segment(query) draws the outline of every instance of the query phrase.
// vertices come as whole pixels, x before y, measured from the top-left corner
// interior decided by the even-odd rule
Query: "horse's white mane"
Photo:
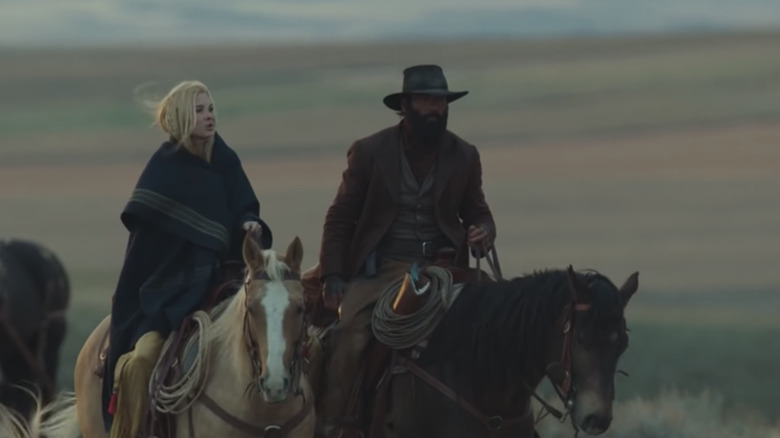
[[[270,249],[261,251],[264,257],[265,271],[271,281],[279,281],[283,280],[285,275],[289,270],[288,265],[280,260],[277,255],[276,251]]]

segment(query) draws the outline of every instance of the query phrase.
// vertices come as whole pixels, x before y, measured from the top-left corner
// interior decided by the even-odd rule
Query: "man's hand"
[[[487,254],[487,253],[491,247],[490,236],[489,232],[484,227],[472,225],[468,230],[467,241],[470,248],[478,254],[483,255]]]
[[[323,288],[322,292],[324,305],[326,309],[333,311],[337,311],[344,294],[345,284],[341,277],[337,275],[330,275],[323,280]]]
[[[255,239],[259,238],[262,232],[262,226],[258,222],[254,221],[248,221],[243,224],[243,228],[247,233],[252,235]]]

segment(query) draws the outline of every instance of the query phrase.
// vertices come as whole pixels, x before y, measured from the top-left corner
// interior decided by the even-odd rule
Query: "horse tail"
[[[51,438],[77,438],[81,436],[79,430],[76,409],[76,398],[74,392],[63,392],[53,401],[40,410],[42,421],[38,435],[42,437]]]
[[[0,436],[11,438],[76,438],[80,437],[76,413],[76,402],[75,393],[69,392],[64,392],[60,394],[50,403],[44,406],[40,395],[34,393],[25,387],[21,389],[28,392],[35,402],[35,408],[26,420],[23,416],[7,407],[0,405]]]

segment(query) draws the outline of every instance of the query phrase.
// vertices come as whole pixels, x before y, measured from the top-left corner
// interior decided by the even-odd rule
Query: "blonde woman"
[[[241,261],[241,243],[245,232],[256,234],[265,248],[272,246],[271,231],[259,216],[259,203],[237,155],[216,132],[216,118],[211,93],[202,82],[186,81],[174,87],[155,107],[155,122],[169,137],[152,156],[142,173],[120,218],[130,234],[124,263],[115,292],[111,315],[110,351],[104,373],[103,400],[104,420],[111,437],[135,437],[146,412],[146,389],[163,342],[170,332],[179,328],[185,316],[200,307],[210,290],[225,278],[218,267],[228,261]]]

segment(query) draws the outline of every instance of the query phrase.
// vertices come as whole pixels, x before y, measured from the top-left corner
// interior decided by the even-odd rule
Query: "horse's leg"
[[[426,436],[420,425],[416,421],[414,390],[415,382],[412,381],[412,376],[407,373],[391,376],[392,380],[388,389],[389,393],[388,395],[389,399],[383,427],[385,438],[394,438],[407,437],[414,438]]]
[[[484,425],[476,421],[474,417],[462,407],[422,380],[409,372],[394,375],[391,385],[388,412],[385,419],[385,438],[398,438],[402,437],[419,438],[438,436],[453,438],[463,438],[477,436],[487,436],[487,430]],[[518,437],[516,431],[508,429],[495,432],[490,436],[503,437]],[[518,435],[524,437],[528,435]]]
[[[102,380],[94,373],[99,364],[98,357],[101,342],[110,327],[110,316],[106,316],[86,340],[77,357],[74,369],[74,390],[77,398],[76,409],[76,416],[83,438],[108,438],[108,433],[104,427],[102,412]]]

